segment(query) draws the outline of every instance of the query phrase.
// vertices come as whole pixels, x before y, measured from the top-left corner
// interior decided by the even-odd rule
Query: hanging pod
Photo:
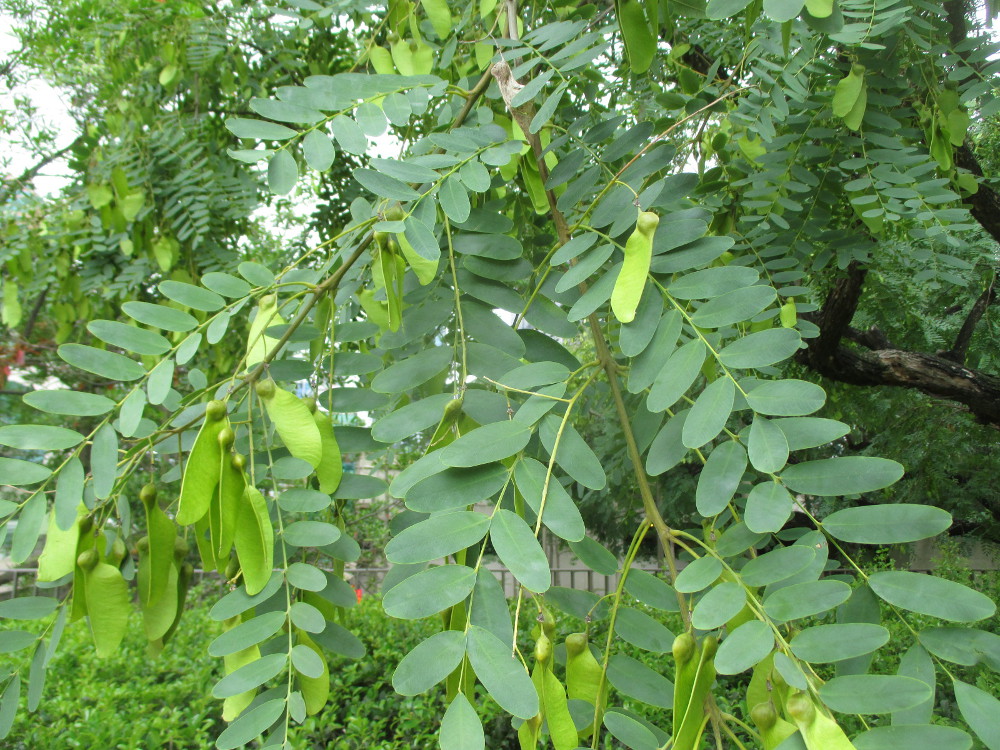
[[[623,323],[628,323],[633,320],[645,286],[652,259],[653,238],[659,223],[658,215],[649,211],[639,212],[636,227],[627,240],[624,250],[624,262],[615,283],[611,297],[611,307],[616,318]]]

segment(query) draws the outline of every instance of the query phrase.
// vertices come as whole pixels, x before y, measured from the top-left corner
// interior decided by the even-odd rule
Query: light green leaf
[[[388,590],[383,596],[383,607],[389,616],[403,619],[418,619],[435,614],[465,599],[472,591],[476,581],[476,571],[464,565],[441,565],[422,571],[405,579]]]
[[[406,493],[406,506],[412,510],[419,512],[433,512],[458,508],[483,501],[495,495],[506,484],[509,472],[502,464],[494,463],[479,467],[448,469],[418,482]]]
[[[400,393],[423,384],[449,366],[452,361],[453,353],[451,347],[434,347],[425,349],[414,355],[395,363],[376,375],[371,384],[372,390],[382,393]]]
[[[881,714],[906,709],[926,700],[930,693],[928,686],[920,680],[896,675],[850,675],[834,678],[819,688],[820,697],[832,710],[844,713],[869,714]]]
[[[640,569],[631,569],[626,580],[625,587],[627,592],[645,605],[665,611],[678,611],[679,607],[675,591],[668,583],[648,572]]]
[[[54,389],[56,390],[45,390],[29,391],[22,397],[24,402],[30,406],[44,412],[69,416],[101,416],[115,408],[115,402],[105,396],[85,392]]]
[[[531,427],[517,421],[508,420],[488,424],[467,433],[441,450],[441,460],[446,466],[459,467],[476,466],[507,458],[519,452],[527,445],[532,433]]]
[[[819,386],[802,380],[787,379],[776,381],[766,381],[759,384],[747,393],[747,402],[754,411],[765,415],[784,416],[801,416],[810,414],[822,407],[826,399],[825,391]]]
[[[923,725],[899,725],[875,727],[854,737],[852,741],[856,750],[898,750],[902,748],[909,750],[970,750],[972,746],[972,738],[961,729],[947,726],[925,724]]]
[[[715,438],[723,429],[732,410],[735,398],[735,386],[730,378],[724,376],[717,379],[707,386],[697,398],[689,413],[682,430],[682,443],[689,448],[699,448]]]
[[[225,124],[228,130],[239,138],[244,138],[262,140],[285,140],[297,136],[297,131],[279,124],[259,120],[233,117],[227,119]]]
[[[1000,722],[997,717],[1000,716],[1000,701],[994,696],[977,687],[953,678],[955,696],[961,713],[980,740],[991,750],[1000,750]]]
[[[714,298],[700,306],[691,317],[691,322],[701,328],[718,328],[748,320],[765,309],[775,300],[777,295],[771,286],[758,285],[735,290]]]
[[[577,542],[583,539],[585,534],[584,522],[576,505],[563,486],[554,475],[550,477],[546,494],[546,486],[545,482],[547,467],[534,458],[524,458],[516,464],[514,473],[516,486],[537,516],[541,506],[543,494],[545,494],[545,504],[542,516],[543,523],[552,533],[569,542]]]
[[[195,329],[199,322],[192,316],[182,311],[163,305],[133,301],[122,304],[122,311],[128,316],[141,323],[172,332],[185,332]]]
[[[470,511],[459,511],[435,515],[405,529],[387,543],[385,550],[386,558],[393,563],[420,563],[443,558],[482,540],[490,527],[490,517]]]
[[[459,630],[445,630],[434,635],[417,645],[402,659],[392,675],[392,685],[398,693],[405,696],[417,695],[426,691],[447,677],[461,663],[466,651],[466,633]]]
[[[815,559],[816,555],[815,551],[812,547],[804,545],[792,545],[785,547],[779,547],[749,560],[740,571],[740,576],[745,584],[752,587],[759,587],[787,579],[804,569]]]
[[[441,750],[482,750],[485,746],[485,737],[482,724],[476,712],[464,694],[458,693],[446,710],[441,724],[440,739]]]
[[[801,338],[797,330],[786,328],[774,328],[747,335],[729,344],[719,352],[719,360],[725,367],[743,369],[766,367],[782,361],[793,355],[798,349],[801,343]]]
[[[276,152],[268,162],[268,185],[271,192],[277,195],[287,195],[293,189],[298,178],[298,169],[295,159],[288,150],[284,149]]]
[[[699,374],[707,353],[706,347],[702,339],[692,339],[674,352],[665,363],[652,384],[647,400],[647,406],[650,412],[661,412],[671,407],[691,386]]]
[[[714,448],[705,463],[699,476],[695,497],[697,510],[702,516],[709,517],[717,515],[723,511],[733,498],[747,467],[747,452],[738,442],[727,440]]]
[[[615,632],[627,642],[641,649],[655,653],[665,653],[671,650],[674,639],[674,635],[663,625],[647,614],[631,607],[620,607],[615,622]]]
[[[262,642],[279,631],[286,622],[286,613],[282,611],[267,612],[251,619],[245,621],[216,637],[208,646],[208,652],[211,656],[220,657],[235,653],[239,651]]]
[[[52,471],[46,467],[30,461],[0,457],[0,485],[20,486],[33,484],[44,480],[50,476]]]
[[[744,607],[746,603],[746,594],[742,586],[731,581],[722,583],[710,589],[697,603],[692,612],[692,625],[700,630],[712,630],[720,627],[738,614]]]
[[[445,215],[454,222],[462,223],[468,220],[471,209],[471,205],[468,194],[458,177],[453,175],[446,178],[439,189],[438,198]]]
[[[962,584],[933,576],[905,571],[879,571],[870,577],[869,584],[873,591],[886,602],[911,611],[955,622],[972,622],[992,617],[997,607],[989,597]]]
[[[831,514],[823,520],[823,529],[835,538],[846,542],[872,544],[894,544],[912,542],[931,537],[943,532],[951,525],[952,518],[948,512],[932,506],[900,503],[891,505],[885,504],[842,509]]]
[[[776,533],[782,528],[792,512],[794,501],[788,490],[778,482],[770,481],[765,481],[753,486],[747,498],[744,521],[749,529],[756,533]]]
[[[805,0],[764,0],[763,8],[766,15],[773,20],[780,23],[792,20],[799,15],[805,3]]]
[[[679,573],[674,583],[675,589],[683,593],[694,593],[703,590],[713,583],[721,574],[723,569],[722,563],[717,558],[706,555],[686,565]]]
[[[749,432],[747,452],[751,463],[757,470],[766,473],[774,473],[780,471],[788,461],[789,449],[784,434],[775,423],[759,415],[754,415]]]
[[[798,633],[792,640],[790,645],[796,656],[811,663],[823,663],[836,662],[871,653],[887,643],[890,636],[888,631],[880,625],[868,623],[849,623],[812,626]]]
[[[494,548],[498,555],[519,582],[528,589],[541,594],[551,586],[551,576],[547,558],[531,529],[523,519],[508,510],[500,509],[494,515],[490,530],[490,537]]]
[[[902,465],[889,459],[861,456],[842,457],[804,462],[787,467],[781,474],[782,481],[793,491],[804,494],[825,496],[857,494],[879,490],[892,484],[902,477],[904,470]]]
[[[64,344],[58,348],[58,356],[69,364],[80,369],[110,380],[126,382],[136,380],[145,375],[145,370],[141,364],[123,355],[80,344]]]
[[[311,130],[304,138],[302,142],[302,152],[307,165],[318,172],[324,172],[332,166],[336,156],[336,150],[328,136],[317,130]]]
[[[656,750],[660,744],[649,729],[634,719],[614,710],[610,710],[605,713],[603,720],[605,726],[613,736],[631,750]]]
[[[215,746],[218,750],[232,750],[243,747],[262,734],[277,721],[285,711],[286,703],[283,698],[276,698],[261,703],[236,719],[222,732],[216,741]]]
[[[238,669],[222,678],[212,689],[213,697],[221,699],[234,696],[254,689],[280,674],[286,667],[287,654],[283,651],[279,653],[266,655]]]
[[[468,656],[475,673],[493,699],[505,710],[519,718],[528,719],[536,715],[539,709],[538,695],[524,666],[512,656],[511,645],[503,642],[488,630],[472,625],[468,632]]]
[[[567,421],[563,426],[561,418],[551,415],[544,418],[539,429],[539,436],[545,449],[551,454],[556,447],[556,438],[560,439],[556,453],[556,463],[573,479],[589,489],[602,490],[607,484],[607,478],[599,459],[575,428]]]
[[[298,547],[322,547],[336,542],[341,536],[341,531],[337,526],[325,522],[305,520],[291,523],[284,528],[283,538],[287,544]]]
[[[833,580],[821,580],[795,584],[783,587],[767,596],[764,601],[765,612],[776,620],[787,621],[820,614],[841,604],[851,596],[851,588],[845,582]]]
[[[717,671],[721,674],[738,674],[756,665],[768,656],[774,648],[774,634],[769,625],[759,620],[751,620],[739,626],[722,641],[715,656],[714,663]]]
[[[645,664],[625,654],[615,653],[608,662],[607,679],[615,689],[627,696],[652,706],[668,709],[672,707],[674,686],[672,682],[655,671]]]
[[[139,354],[156,356],[164,353],[171,348],[170,342],[160,334],[132,325],[116,321],[104,320],[94,320],[87,324],[88,331],[104,342]]]

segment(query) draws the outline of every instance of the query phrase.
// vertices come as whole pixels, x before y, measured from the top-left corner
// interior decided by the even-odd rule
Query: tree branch
[[[846,333],[859,303],[867,270],[853,260],[848,267],[847,277],[839,278],[828,294],[823,306],[813,321],[820,327],[820,335],[809,342],[810,358],[822,361],[832,358],[839,347],[841,339]]]
[[[989,285],[982,293],[973,305],[958,333],[951,349],[941,353],[942,357],[960,364],[964,362],[975,328],[996,296],[994,276]]]
[[[17,190],[31,182],[44,167],[68,153],[84,140],[84,136],[82,135],[65,147],[44,157],[38,162],[25,170],[21,175],[8,181],[0,187],[0,205],[4,204],[15,195]]]

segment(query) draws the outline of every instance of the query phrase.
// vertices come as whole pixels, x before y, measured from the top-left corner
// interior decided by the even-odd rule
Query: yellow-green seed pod
[[[659,222],[658,214],[644,210],[639,215],[635,229],[626,242],[624,250],[624,261],[615,283],[611,298],[611,307],[616,318],[623,323],[628,323],[633,320],[645,286],[650,268],[652,256],[653,238]]]

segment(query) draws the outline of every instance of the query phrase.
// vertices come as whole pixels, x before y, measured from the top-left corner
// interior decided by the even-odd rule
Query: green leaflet
[[[255,488],[248,485],[243,494],[236,520],[235,544],[247,592],[251,596],[261,591],[270,579],[273,566],[273,530],[264,496]]]
[[[178,509],[176,516],[177,523],[181,525],[190,525],[202,519],[209,510],[214,492],[220,476],[222,450],[218,440],[220,432],[228,425],[223,404],[221,414],[218,407],[211,406],[222,402],[210,402],[205,419],[186,462],[182,479]]]
[[[275,386],[271,395],[266,395],[269,390],[258,388],[258,393],[268,415],[285,445],[292,455],[309,463],[314,469],[321,464],[323,456],[323,443],[319,427],[308,407],[302,400],[285,390]]]
[[[490,530],[490,538],[496,552],[518,581],[526,588],[537,593],[544,593],[551,584],[551,573],[546,555],[531,529],[521,517],[505,509],[500,509],[494,514]]]
[[[482,750],[485,746],[485,737],[482,724],[475,710],[464,694],[458,693],[447,709],[441,723],[440,744],[442,750]]]
[[[330,691],[330,682],[329,667],[320,647],[302,631],[297,631],[297,638],[301,646],[308,648],[314,652],[321,665],[321,672],[314,676],[307,676],[299,672],[296,677],[304,700],[307,715],[313,715],[319,712],[325,705],[328,699]]]
[[[470,662],[477,676],[489,693],[504,710],[522,719],[529,719],[539,712],[539,700],[534,686],[523,665],[512,656],[510,645],[501,641],[492,633],[477,626],[470,626],[468,633],[468,654]]]
[[[415,647],[402,659],[393,674],[392,683],[396,691],[402,695],[416,695],[424,692],[446,678],[461,662],[466,652],[466,633],[455,630],[445,630],[432,636]]]
[[[620,692],[650,705],[668,709],[672,708],[674,686],[669,680],[638,660],[621,653],[611,656],[608,667],[608,682]]]

